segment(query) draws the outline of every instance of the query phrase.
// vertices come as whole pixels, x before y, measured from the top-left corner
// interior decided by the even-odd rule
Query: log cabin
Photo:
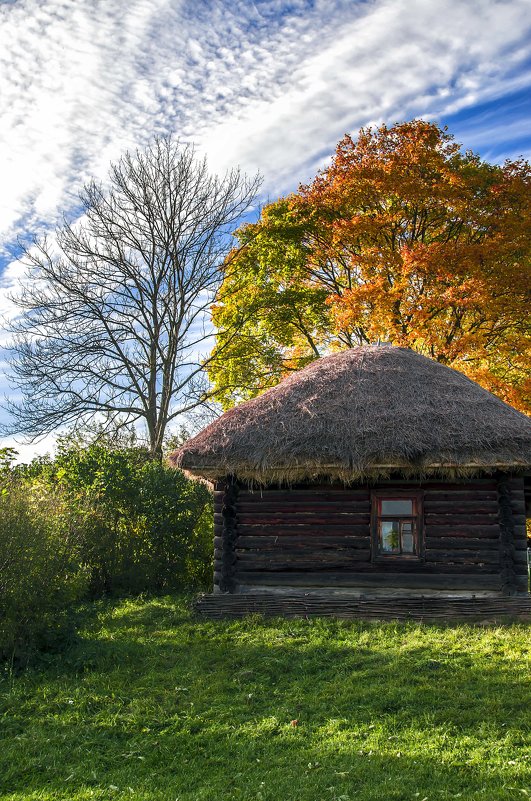
[[[317,360],[259,396],[229,410],[170,457],[174,464],[192,475],[214,484],[214,593],[201,599],[197,608],[209,615],[242,614],[253,611],[275,614],[333,614],[358,617],[484,617],[507,614],[528,618],[531,611],[526,550],[526,493],[529,507],[531,464],[531,420],[458,372],[408,349],[386,345],[358,347]]]

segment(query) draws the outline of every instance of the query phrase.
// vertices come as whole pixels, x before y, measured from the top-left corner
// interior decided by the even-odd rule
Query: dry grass
[[[368,476],[375,477],[398,471],[407,476],[432,474],[450,476],[469,475],[497,469],[517,469],[531,466],[531,421],[460,373],[408,349],[386,346],[367,346],[352,349],[317,360],[261,395],[227,412],[172,456],[173,463],[194,475],[212,480],[230,474],[256,482],[290,481],[327,476],[347,482]]]

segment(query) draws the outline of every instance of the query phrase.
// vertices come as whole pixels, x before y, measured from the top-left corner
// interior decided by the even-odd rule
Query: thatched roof
[[[410,350],[386,345],[358,347],[317,360],[259,396],[228,411],[172,455],[172,462],[191,474],[212,480],[230,474],[252,481],[291,481],[323,476],[349,481],[366,476],[375,476],[398,472],[406,475],[479,473],[499,469],[519,469],[531,467],[531,420],[458,372]]]

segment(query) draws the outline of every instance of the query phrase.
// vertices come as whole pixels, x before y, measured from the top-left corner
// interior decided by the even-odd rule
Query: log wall
[[[524,498],[525,502],[526,518],[531,518],[531,475],[524,478]]]
[[[235,588],[235,571],[237,559],[235,548],[238,534],[237,527],[237,502],[239,491],[239,486],[233,477],[229,476],[224,481],[216,483],[214,490],[214,592],[233,592]]]
[[[236,535],[231,542],[231,577],[228,582],[223,569],[224,548],[227,537],[223,532],[227,504],[227,484],[216,489],[215,583],[226,591],[235,586],[400,588],[411,589],[521,592],[527,589],[523,479],[496,477],[465,481],[383,482],[373,486],[340,487],[332,485],[273,488],[251,491],[242,486],[231,507]],[[370,491],[376,489],[422,489],[424,497],[424,557],[421,561],[396,559],[383,562],[371,561],[370,512]],[[500,497],[505,509],[504,525],[500,526]],[[508,521],[508,508],[513,517]]]
[[[523,477],[507,477],[501,476],[498,481],[499,489],[506,482],[508,493],[508,518],[510,515],[510,522],[504,538],[503,505],[500,498],[500,512],[501,534],[500,542],[502,578],[506,583],[509,578],[509,584],[505,583],[504,589],[506,594],[513,594],[517,592],[525,592],[528,588],[527,552],[526,511],[526,489]],[[505,576],[503,571],[512,568],[512,575]]]

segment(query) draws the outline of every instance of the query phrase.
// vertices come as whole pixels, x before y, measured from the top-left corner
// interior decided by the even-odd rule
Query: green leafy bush
[[[0,658],[23,656],[26,652],[58,645],[68,636],[71,607],[86,597],[206,587],[211,577],[213,524],[210,492],[205,485],[190,481],[179,471],[151,459],[145,449],[137,445],[119,446],[108,442],[87,444],[66,437],[60,444],[56,459],[38,458],[30,464],[12,467],[10,450],[0,451],[0,639]]]
[[[205,485],[187,480],[183,473],[157,461],[150,460],[147,451],[140,447],[117,448],[99,444],[82,447],[74,443],[68,443],[60,448],[50,480],[61,486],[67,497],[72,512],[83,519],[83,556],[91,571],[91,593],[96,596],[111,593],[159,592],[163,590],[195,586],[203,583],[210,572],[212,544],[211,496]]]
[[[0,497],[0,657],[19,662],[27,659],[32,651],[58,647],[68,640],[72,631],[71,612],[72,604],[84,595],[87,587],[88,571],[82,561],[78,528],[62,496],[36,484],[30,486],[6,485],[5,481]]]

